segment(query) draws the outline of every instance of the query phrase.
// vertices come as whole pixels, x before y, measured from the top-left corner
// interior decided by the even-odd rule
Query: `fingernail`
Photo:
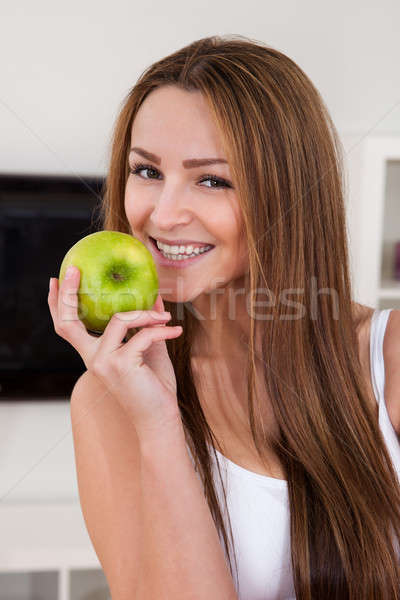
[[[65,278],[68,279],[72,278],[74,276],[75,270],[74,265],[73,267],[72,265],[68,267],[66,271]]]
[[[49,283],[49,292],[51,290],[52,280],[52,279],[50,276]]]

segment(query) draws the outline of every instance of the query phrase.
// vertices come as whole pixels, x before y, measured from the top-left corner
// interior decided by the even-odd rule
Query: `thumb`
[[[158,294],[157,298],[153,307],[153,311],[154,310],[158,312],[165,312],[164,305],[162,298],[160,294]]]

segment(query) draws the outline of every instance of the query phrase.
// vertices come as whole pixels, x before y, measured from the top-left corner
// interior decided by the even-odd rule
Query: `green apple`
[[[141,241],[128,234],[116,231],[105,230],[90,234],[80,240],[72,246],[65,256],[60,267],[59,284],[61,284],[68,266],[73,265],[79,268],[81,275],[78,293],[78,316],[88,330],[95,332],[102,333],[114,313],[137,310],[147,310],[153,307],[158,295],[159,283],[156,267],[151,253]]]

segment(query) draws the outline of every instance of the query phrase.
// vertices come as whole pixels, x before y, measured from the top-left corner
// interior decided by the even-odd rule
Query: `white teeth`
[[[193,246],[179,246],[169,246],[160,242],[156,241],[158,247],[163,256],[169,259],[176,260],[186,260],[190,258],[193,258],[200,254],[204,253],[210,250],[213,246],[210,245],[199,248],[199,247],[193,249]]]
[[[175,245],[171,246],[160,242],[156,239],[157,248],[165,255],[170,256],[174,256],[192,257],[209,250],[213,247],[209,245],[207,246],[194,248],[191,245],[187,246],[182,245],[180,246]]]

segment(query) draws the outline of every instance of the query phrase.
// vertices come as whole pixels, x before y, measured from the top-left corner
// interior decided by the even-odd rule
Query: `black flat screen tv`
[[[71,246],[84,236],[102,229],[100,222],[100,202],[104,179],[94,177],[0,174],[0,283],[1,297],[0,320],[0,400],[64,400],[69,398],[76,381],[85,370],[85,366],[78,352],[65,340],[55,333],[47,301],[49,278],[58,276],[62,259]]]

